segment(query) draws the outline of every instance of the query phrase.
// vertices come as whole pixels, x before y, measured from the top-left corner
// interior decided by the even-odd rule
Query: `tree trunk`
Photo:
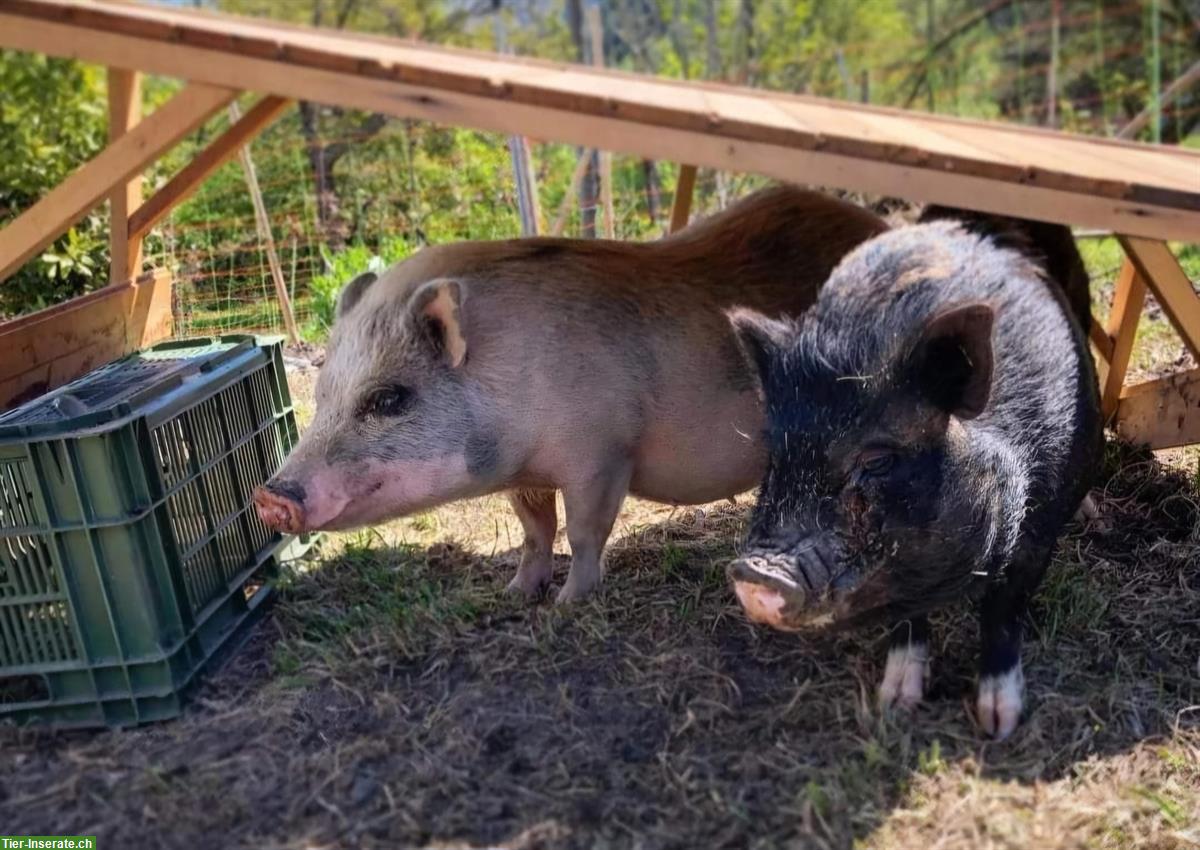
[[[660,200],[660,183],[656,161],[649,159],[643,159],[642,165],[646,203],[648,216],[653,230],[659,226]]]
[[[1050,60],[1047,77],[1047,93],[1046,126],[1056,128],[1058,124],[1057,110],[1058,88],[1058,69],[1060,38],[1060,0],[1051,0],[1050,51]]]
[[[323,240],[334,247],[340,247],[344,241],[336,225],[340,216],[340,207],[333,170],[333,163],[328,155],[327,147],[321,142],[319,130],[319,106],[307,101],[302,101],[298,104],[300,117],[301,130],[304,137],[310,172],[313,182],[318,233]]]
[[[717,17],[715,0],[705,0],[704,13],[704,22],[706,33],[706,71],[708,79],[715,80],[720,77],[720,56],[717,29]]]
[[[579,206],[581,229],[581,236],[585,238],[596,238],[596,209],[599,191],[598,182],[598,156],[594,153],[589,159],[589,165],[579,189]],[[575,46],[578,62],[583,63],[588,59],[585,52],[583,26],[584,18],[582,0],[566,0],[566,18],[572,41]],[[578,150],[578,155],[582,155],[585,150],[581,146]]]

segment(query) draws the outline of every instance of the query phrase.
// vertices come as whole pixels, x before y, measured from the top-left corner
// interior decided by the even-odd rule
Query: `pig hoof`
[[[1023,704],[1024,679],[1022,669],[1019,663],[1010,670],[1003,674],[981,677],[977,702],[977,712],[980,725],[983,731],[997,740],[1004,740],[1014,731],[1018,723]]]
[[[548,571],[544,574],[524,575],[518,572],[506,587],[506,591],[514,596],[519,595],[529,599],[534,599],[540,596],[546,589],[550,582],[550,576]]]
[[[928,648],[925,643],[914,643],[903,646],[894,646],[889,650],[883,679],[880,685],[878,694],[880,707],[885,710],[893,708],[904,710],[910,710],[916,707],[922,699],[929,669]]]
[[[567,581],[556,596],[556,604],[566,604],[582,600],[591,594],[598,582],[585,582],[573,581],[569,576]]]
[[[1082,523],[1099,518],[1100,514],[1098,507],[1089,493],[1084,498],[1074,516],[1075,521]]]

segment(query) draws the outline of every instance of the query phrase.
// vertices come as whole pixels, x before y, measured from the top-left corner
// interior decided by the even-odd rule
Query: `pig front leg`
[[[557,514],[554,490],[518,490],[507,493],[508,498],[523,528],[524,538],[520,563],[516,574],[507,587],[508,591],[521,594],[528,598],[535,598],[550,584],[553,568],[553,545],[557,527]]]
[[[892,630],[884,675],[879,688],[878,695],[880,707],[885,710],[893,708],[908,710],[914,708],[922,700],[929,671],[929,650],[930,628],[927,616],[919,616],[899,622]]]
[[[1026,593],[1014,592],[1009,586],[993,587],[984,597],[980,607],[981,629],[981,650],[977,704],[977,716],[982,730],[998,740],[1003,740],[1015,730],[1023,707],[1024,681],[1021,659],[1022,620],[1027,606]]]
[[[563,489],[567,534],[572,553],[572,561],[568,577],[556,598],[559,605],[584,598],[600,583],[602,575],[601,556],[628,488],[633,467],[627,462],[613,465],[573,484],[564,484]]]

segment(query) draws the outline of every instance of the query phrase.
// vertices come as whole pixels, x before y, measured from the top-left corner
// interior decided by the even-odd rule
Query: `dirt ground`
[[[754,628],[741,616],[722,574],[746,521],[750,497],[697,510],[628,502],[617,526],[602,594],[570,609],[516,602],[502,592],[516,562],[519,526],[499,497],[462,503],[366,532],[327,538],[318,557],[290,565],[276,606],[243,649],[200,689],[184,719],[133,731],[70,733],[0,727],[0,830],[8,834],[97,834],[101,846],[295,848],[351,847],[664,848],[1179,848],[1200,846],[1200,474],[1195,454],[1177,454],[1166,467],[1149,455],[1112,448],[1097,487],[1101,518],[1068,531],[1028,626],[1028,715],[1010,742],[983,739],[970,718],[976,638],[970,612],[948,611],[938,618],[931,694],[914,716],[880,717],[872,700],[884,653],[881,632],[815,641]],[[292,376],[301,417],[310,411],[311,369]],[[559,581],[567,568],[565,541],[559,541]]]

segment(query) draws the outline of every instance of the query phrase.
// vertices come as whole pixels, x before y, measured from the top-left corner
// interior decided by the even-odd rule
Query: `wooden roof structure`
[[[114,284],[124,285],[140,271],[140,237],[296,98],[574,144],[699,166],[761,174],[794,182],[901,197],[1110,231],[1119,235],[1129,259],[1120,277],[1110,326],[1092,328],[1092,338],[1105,366],[1105,406],[1129,436],[1158,446],[1200,441],[1200,373],[1187,373],[1135,390],[1122,385],[1146,288],[1153,292],[1194,355],[1200,360],[1200,299],[1164,241],[1200,242],[1200,152],[867,106],[715,84],[675,81],[596,68],[441,48],[412,42],[176,8],[80,0],[0,0],[0,46],[108,65],[119,96],[110,95],[113,144],[0,232],[0,281],[105,197],[126,211],[114,225]],[[244,90],[263,94],[261,101],[153,197],[141,202],[138,177],[149,163]],[[137,71],[180,77],[189,83],[173,100],[139,122],[130,103]],[[0,372],[0,405],[6,375]]]

